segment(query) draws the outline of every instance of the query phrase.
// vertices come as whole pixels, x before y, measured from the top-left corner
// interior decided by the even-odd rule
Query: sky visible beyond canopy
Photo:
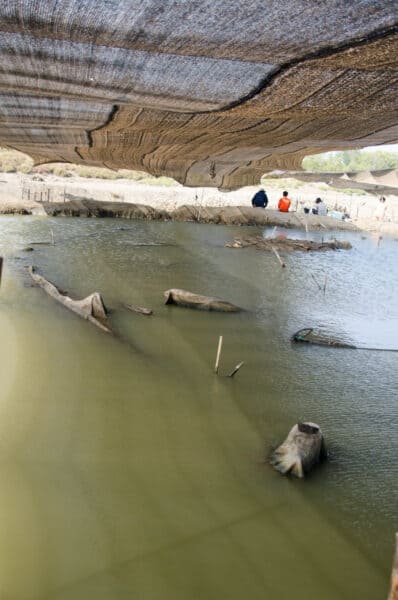
[[[373,151],[377,150],[388,151],[398,152],[398,144],[388,144],[384,145],[374,146],[363,148],[364,151]]]

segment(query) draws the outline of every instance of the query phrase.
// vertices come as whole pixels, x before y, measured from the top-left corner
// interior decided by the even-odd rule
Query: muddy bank
[[[298,213],[281,213],[277,210],[267,209],[266,210],[244,206],[216,207],[198,207],[191,205],[184,205],[174,210],[170,211],[159,209],[143,204],[99,201],[75,196],[68,194],[65,202],[44,202],[38,205],[38,210],[49,216],[88,217],[104,218],[105,217],[143,220],[169,220],[185,222],[197,222],[211,224],[257,226],[279,226],[289,228],[307,228],[311,230],[333,230],[338,229],[357,230],[356,226],[352,223],[347,223],[330,218],[316,215],[298,215]],[[34,214],[36,209],[32,210],[32,206],[26,206],[18,204],[19,214]],[[0,206],[0,214],[9,214],[9,207]]]
[[[184,205],[171,212],[170,217],[176,221],[191,221],[196,222],[229,225],[262,226],[279,226],[289,228],[307,228],[313,230],[324,230],[341,229],[356,230],[355,225],[327,217],[315,215],[300,215],[294,212],[288,213],[282,213],[277,210],[256,208],[244,206],[214,207],[198,207],[190,205]]]
[[[147,205],[130,203],[98,201],[88,198],[82,198],[68,194],[65,202],[56,203],[50,202],[43,202],[41,205],[48,216],[88,217],[103,218],[108,217],[115,218],[154,220],[168,220],[170,217],[168,212],[164,210],[159,210]]]
[[[356,196],[312,184],[302,184],[297,188],[297,182],[292,180],[270,180],[264,182],[269,200],[267,209],[261,218],[261,210],[255,209],[255,219],[250,217],[252,195],[259,188],[247,187],[234,192],[224,193],[212,188],[185,188],[180,185],[150,185],[126,179],[107,180],[81,177],[73,174],[68,178],[45,174],[24,175],[17,173],[1,173],[0,186],[0,214],[46,214],[40,201],[58,204],[68,201],[76,202],[88,200],[112,206],[112,213],[116,204],[122,204],[122,214],[105,214],[105,216],[124,216],[127,205],[135,204],[136,216],[126,215],[126,218],[147,218],[147,209],[142,216],[141,207],[151,207],[158,211],[167,211],[167,218],[185,221],[234,224],[273,225],[285,227],[303,227],[296,221],[305,219],[309,229],[319,228],[319,219],[304,215],[303,207],[312,205],[316,197],[321,196],[329,209],[349,213],[352,219],[350,224],[333,223],[331,228],[326,220],[321,222],[328,229],[357,229],[398,236],[396,198],[387,198],[386,216],[382,223],[373,217],[378,204],[378,197],[368,195]],[[289,194],[292,200],[292,212],[288,216],[288,223],[283,220],[287,217],[277,212],[277,205],[282,189],[292,190]],[[76,216],[83,216],[87,208],[79,205]]]
[[[32,200],[22,200],[21,198],[13,197],[0,197],[0,215],[44,215],[46,214],[41,204]]]

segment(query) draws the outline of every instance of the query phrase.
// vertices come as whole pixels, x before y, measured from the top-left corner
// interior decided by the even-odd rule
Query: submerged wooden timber
[[[237,238],[231,243],[227,243],[225,247],[232,248],[238,248],[255,247],[256,249],[268,251],[272,252],[276,249],[286,251],[324,251],[344,249],[351,249],[352,245],[348,242],[335,240],[325,241],[320,242],[308,240],[293,239],[284,237],[266,238],[259,236],[249,236],[251,237]]]
[[[107,333],[111,333],[111,329],[104,324],[107,317],[106,309],[101,296],[97,291],[81,300],[74,300],[64,294],[53,284],[42,276],[36,273],[34,266],[29,266],[29,272],[34,282],[38,285],[52,298],[70,310]]]
[[[313,328],[303,328],[295,332],[291,337],[291,341],[294,342],[309,344],[320,346],[324,346],[341,348],[372,351],[394,352],[394,353],[398,352],[398,348],[387,348],[363,346],[357,346],[343,342],[343,341],[317,333],[315,333]]]
[[[313,328],[303,328],[294,333],[291,337],[292,342],[300,343],[304,343],[323,346],[339,347],[340,348],[357,349],[357,347],[353,345],[348,344],[342,341],[328,337],[315,333]]]
[[[193,308],[200,310],[214,311],[231,313],[232,312],[238,312],[242,310],[241,308],[227,301],[214,297],[210,297],[194,293],[186,290],[178,289],[170,289],[164,292],[165,299],[165,304],[173,304],[184,307]]]
[[[125,303],[124,307],[131,312],[134,312],[139,314],[146,315],[148,316],[153,314],[152,310],[148,308]]]
[[[296,424],[290,431],[286,439],[272,454],[270,460],[273,467],[284,475],[290,473],[302,479],[318,462],[327,456],[325,441],[320,427],[316,423],[307,422]]]

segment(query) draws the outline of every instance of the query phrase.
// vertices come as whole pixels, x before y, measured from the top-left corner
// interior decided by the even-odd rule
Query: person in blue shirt
[[[253,197],[251,202],[253,207],[259,207],[266,208],[266,207],[268,203],[268,198],[266,194],[264,189],[260,189]]]

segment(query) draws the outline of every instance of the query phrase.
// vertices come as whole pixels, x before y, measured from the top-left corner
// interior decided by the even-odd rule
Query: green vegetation
[[[266,175],[261,178],[261,185],[267,188],[274,189],[279,189],[283,188],[290,189],[298,189],[306,185],[306,183],[295,179],[289,178],[275,178],[270,175]]]
[[[308,171],[323,172],[340,172],[363,171],[370,171],[386,169],[394,169],[398,168],[398,153],[393,151],[378,150],[376,151],[350,150],[341,152],[332,152],[304,157],[302,164],[303,168]]]
[[[342,188],[344,189],[337,188],[343,193],[349,195],[369,195],[367,191],[357,188]]]

